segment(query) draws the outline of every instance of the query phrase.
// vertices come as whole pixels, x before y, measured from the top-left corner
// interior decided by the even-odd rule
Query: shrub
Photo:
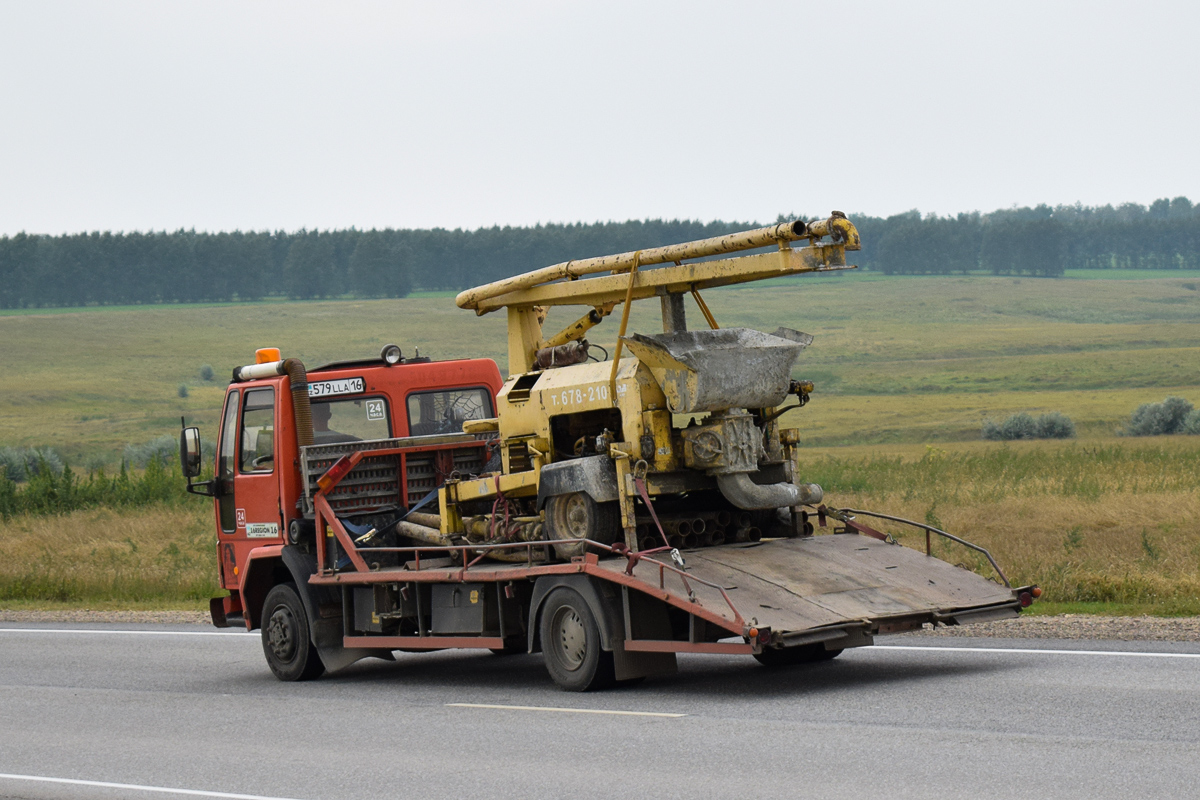
[[[177,393],[180,398],[187,398],[189,395],[189,391],[187,385],[183,383],[178,385]]]
[[[20,488],[4,474],[0,472],[0,520],[19,514],[47,515],[64,513],[83,508],[104,507],[113,508],[146,506],[160,503],[179,504],[190,500],[178,465],[164,466],[159,457],[152,457],[141,474],[130,472],[123,463],[119,472],[110,479],[103,470],[92,472],[84,480],[75,475],[68,466],[56,475],[43,460],[37,471],[29,475],[25,486]]]
[[[1131,436],[1147,436],[1164,435],[1182,432],[1185,422],[1193,412],[1193,404],[1183,398],[1172,396],[1159,403],[1145,403],[1136,408],[1122,433]]]
[[[17,482],[25,480],[26,473],[24,459],[19,449],[7,446],[0,449],[0,470],[10,481]]]
[[[211,382],[214,378],[215,373],[213,367],[207,363],[201,366],[199,373],[200,379],[206,382]]]
[[[173,464],[177,459],[179,451],[179,441],[177,437],[169,434],[165,434],[138,445],[126,443],[122,455],[122,463],[134,468],[146,468],[156,458],[164,467]],[[201,443],[202,463],[211,464],[215,453],[215,443],[211,440],[202,438]]]
[[[1194,409],[1184,419],[1180,429],[1181,433],[1193,435],[1200,435],[1200,409]]]
[[[1052,412],[1039,416],[1036,422],[1037,438],[1046,439],[1061,439],[1074,438],[1076,434],[1075,426],[1070,418],[1060,412]]]
[[[988,440],[1012,440],[1058,438],[1074,438],[1076,429],[1070,418],[1060,412],[1051,412],[1035,418],[1024,412],[1011,415],[1000,423],[990,420],[984,420],[982,427],[982,437]]]
[[[1010,416],[998,424],[991,420],[985,420],[983,424],[983,438],[990,440],[1007,440],[1030,439],[1036,438],[1037,432],[1037,425],[1032,416],[1027,413],[1022,412]]]
[[[130,466],[144,469],[152,460],[157,459],[163,465],[171,464],[177,457],[179,449],[178,439],[170,435],[162,435],[140,445],[126,444],[123,453],[123,461]]]
[[[1009,440],[1033,439],[1037,437],[1037,424],[1033,417],[1027,413],[1022,412],[1010,416],[1000,424],[1002,439]]]
[[[0,451],[0,465],[9,481],[15,482],[25,482],[38,473],[43,463],[53,475],[62,474],[63,462],[60,456],[51,448],[25,448],[3,447]]]

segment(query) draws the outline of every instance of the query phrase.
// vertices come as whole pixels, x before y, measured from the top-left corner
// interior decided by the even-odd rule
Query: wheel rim
[[[286,606],[280,606],[274,610],[269,620],[267,628],[267,642],[273,655],[282,662],[290,661],[296,651],[296,624],[294,616]]]
[[[569,606],[564,606],[556,611],[552,621],[552,630],[554,631],[556,652],[563,666],[572,672],[582,666],[587,654],[587,637],[584,622],[576,610]]]
[[[582,494],[574,494],[567,499],[565,504],[564,515],[567,530],[572,538],[587,538],[590,532],[590,522],[586,500]]]

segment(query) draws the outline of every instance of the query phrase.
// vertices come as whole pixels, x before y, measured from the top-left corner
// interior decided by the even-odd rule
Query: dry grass
[[[935,448],[895,447],[868,452],[865,448],[831,450],[811,463],[810,471],[825,483],[829,505],[883,512],[931,524],[990,549],[1014,584],[1040,583],[1049,602],[1107,604],[1145,613],[1200,614],[1200,497],[1195,490],[1200,454],[1190,437],[1163,437],[1144,441],[1060,444],[1029,442],[1000,445],[967,444]],[[984,558],[942,539],[935,544],[934,554],[953,563],[962,563],[984,575],[992,574]],[[918,549],[924,548],[924,534],[901,525],[864,520]]]
[[[61,516],[17,517],[6,521],[0,541],[0,602],[8,607],[49,604],[88,604],[97,607],[193,607],[218,593],[211,508],[199,502],[184,508],[162,506],[132,511],[100,509],[76,512]]]
[[[996,502],[933,508],[933,516],[945,529],[990,550],[1015,585],[1036,583],[1044,587],[1046,601],[1112,603],[1153,608],[1157,613],[1200,614],[1200,500],[1191,493],[1153,494],[1113,494],[1096,501],[1065,497],[1025,497]],[[872,496],[857,494],[835,498],[848,506],[877,510],[924,521],[932,506],[918,500],[891,502],[882,507]],[[985,575],[991,572],[982,558],[944,539],[936,544],[933,554],[953,563],[962,563]],[[904,527],[866,520],[870,525],[899,534],[898,538],[906,545],[923,549],[924,534],[900,533]]]

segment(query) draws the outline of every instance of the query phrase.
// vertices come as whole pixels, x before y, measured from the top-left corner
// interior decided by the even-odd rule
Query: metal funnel
[[[800,353],[814,339],[811,335],[781,327],[771,334],[744,328],[674,332],[655,335],[634,334],[624,338],[625,345],[649,368],[666,395],[670,411],[677,413],[717,411],[733,408],[760,408],[778,406],[787,395],[791,371]]]

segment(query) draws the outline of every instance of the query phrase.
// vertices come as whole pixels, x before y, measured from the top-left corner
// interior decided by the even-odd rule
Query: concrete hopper
[[[800,353],[813,340],[811,335],[781,327],[772,334],[744,328],[674,332],[655,335],[634,334],[624,338],[625,345],[649,368],[666,395],[670,410],[675,413],[719,411],[734,408],[760,408],[778,406],[787,395],[791,371]]]

